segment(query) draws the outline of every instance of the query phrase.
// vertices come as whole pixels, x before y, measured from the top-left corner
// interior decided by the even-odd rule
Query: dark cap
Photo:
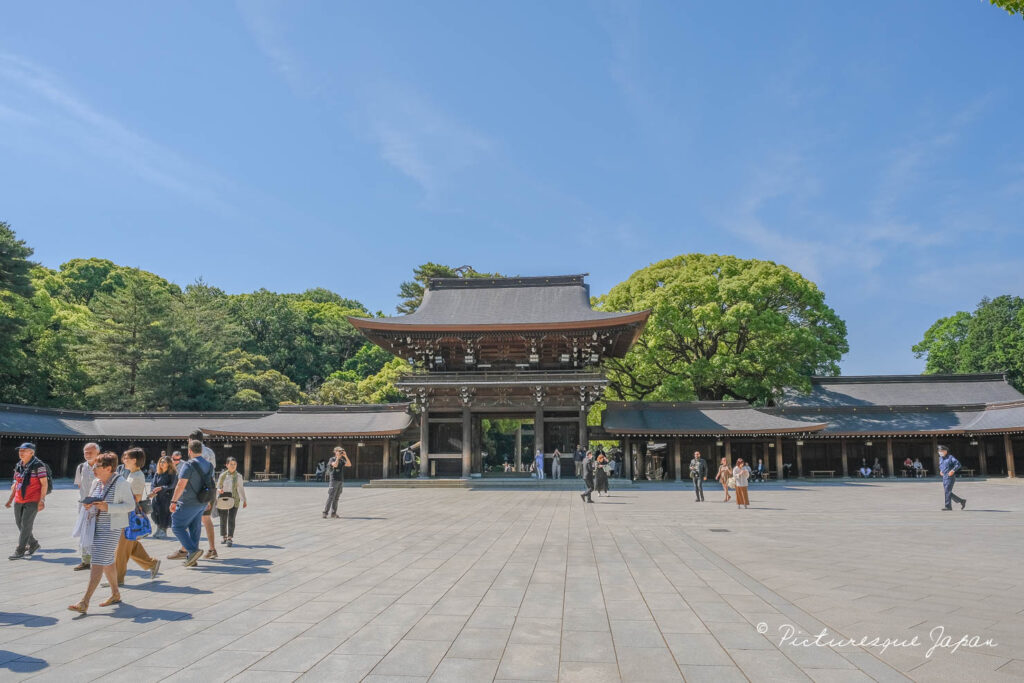
[[[942,445],[941,444],[937,446],[937,450],[939,450],[949,452],[948,446]]]
[[[36,445],[30,442],[26,442],[21,444],[18,448],[20,450],[26,449],[36,451]]]

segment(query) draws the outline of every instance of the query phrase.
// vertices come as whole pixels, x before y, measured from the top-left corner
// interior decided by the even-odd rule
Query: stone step
[[[512,477],[507,478],[489,477],[483,478],[474,477],[467,479],[460,478],[394,479],[383,479],[373,480],[361,486],[365,488],[464,488],[481,489],[504,488],[515,489],[582,490],[583,485],[580,480],[573,478],[555,480],[547,479],[542,481]],[[614,478],[610,483],[610,489],[632,487],[634,482]]]

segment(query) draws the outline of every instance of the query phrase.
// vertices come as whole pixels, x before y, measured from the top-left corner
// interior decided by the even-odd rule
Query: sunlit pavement
[[[192,570],[167,559],[157,580],[132,567],[119,607],[99,608],[109,590],[99,589],[85,618],[65,610],[82,596],[87,574],[70,570],[79,560],[72,537],[76,491],[57,489],[35,524],[43,548],[31,560],[0,561],[4,605],[0,617],[0,679],[137,681],[162,680],[356,681],[625,680],[1018,680],[1024,676],[1024,487],[1020,482],[967,480],[956,487],[969,501],[966,511],[941,512],[942,488],[938,481],[752,486],[750,510],[723,503],[721,488],[707,487],[707,503],[695,504],[688,486],[633,487],[585,504],[571,491],[345,489],[339,519],[321,519],[325,487],[250,486],[249,508],[239,513],[235,545]],[[16,545],[13,514],[4,510],[0,534],[5,555]],[[163,557],[176,547],[175,541],[145,540],[149,553]],[[827,646],[850,638],[866,645]]]

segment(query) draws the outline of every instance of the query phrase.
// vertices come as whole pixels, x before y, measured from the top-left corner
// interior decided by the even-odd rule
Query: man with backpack
[[[52,479],[45,464],[35,456],[36,446],[27,442],[19,446],[19,462],[15,467],[11,493],[5,507],[11,508],[13,500],[15,520],[19,533],[18,547],[9,559],[19,559],[27,555],[31,556],[40,546],[33,534],[34,521],[37,513],[45,508],[45,498],[52,486]]]
[[[171,507],[172,517],[172,530],[183,547],[168,559],[177,559],[184,558],[186,567],[195,566],[203,552],[199,548],[202,525],[202,516],[215,497],[216,491],[213,476],[215,467],[202,457],[203,449],[203,442],[192,439],[188,445],[189,459],[178,472],[178,482],[172,495]]]

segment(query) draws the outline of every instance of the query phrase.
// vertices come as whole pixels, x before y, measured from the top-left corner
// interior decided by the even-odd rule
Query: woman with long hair
[[[608,493],[609,489],[609,480],[607,467],[609,462],[607,456],[600,450],[596,461],[595,476],[595,488],[600,496]]]
[[[738,458],[735,466],[732,471],[732,477],[734,478],[736,494],[737,506],[742,506],[749,509],[748,483],[751,471],[742,458]]]
[[[168,529],[171,523],[170,503],[177,480],[177,473],[173,460],[168,456],[162,456],[157,464],[149,495],[152,501],[152,516],[157,528],[152,538],[166,538]]]
[[[731,476],[732,478],[732,469],[729,465],[726,457],[721,457],[720,466],[716,478],[722,485],[725,496],[724,502],[728,502],[731,500],[731,496],[729,492],[728,481]]]
[[[91,560],[89,579],[84,596],[79,602],[68,606],[69,610],[83,614],[87,612],[89,601],[105,574],[111,589],[111,596],[99,605],[104,607],[121,602],[115,567],[115,556],[119,541],[128,522],[128,514],[135,506],[136,502],[128,482],[114,472],[119,460],[115,453],[105,452],[96,457],[93,467],[95,479],[89,495],[82,504],[88,525],[92,530],[92,538],[90,546]]]

